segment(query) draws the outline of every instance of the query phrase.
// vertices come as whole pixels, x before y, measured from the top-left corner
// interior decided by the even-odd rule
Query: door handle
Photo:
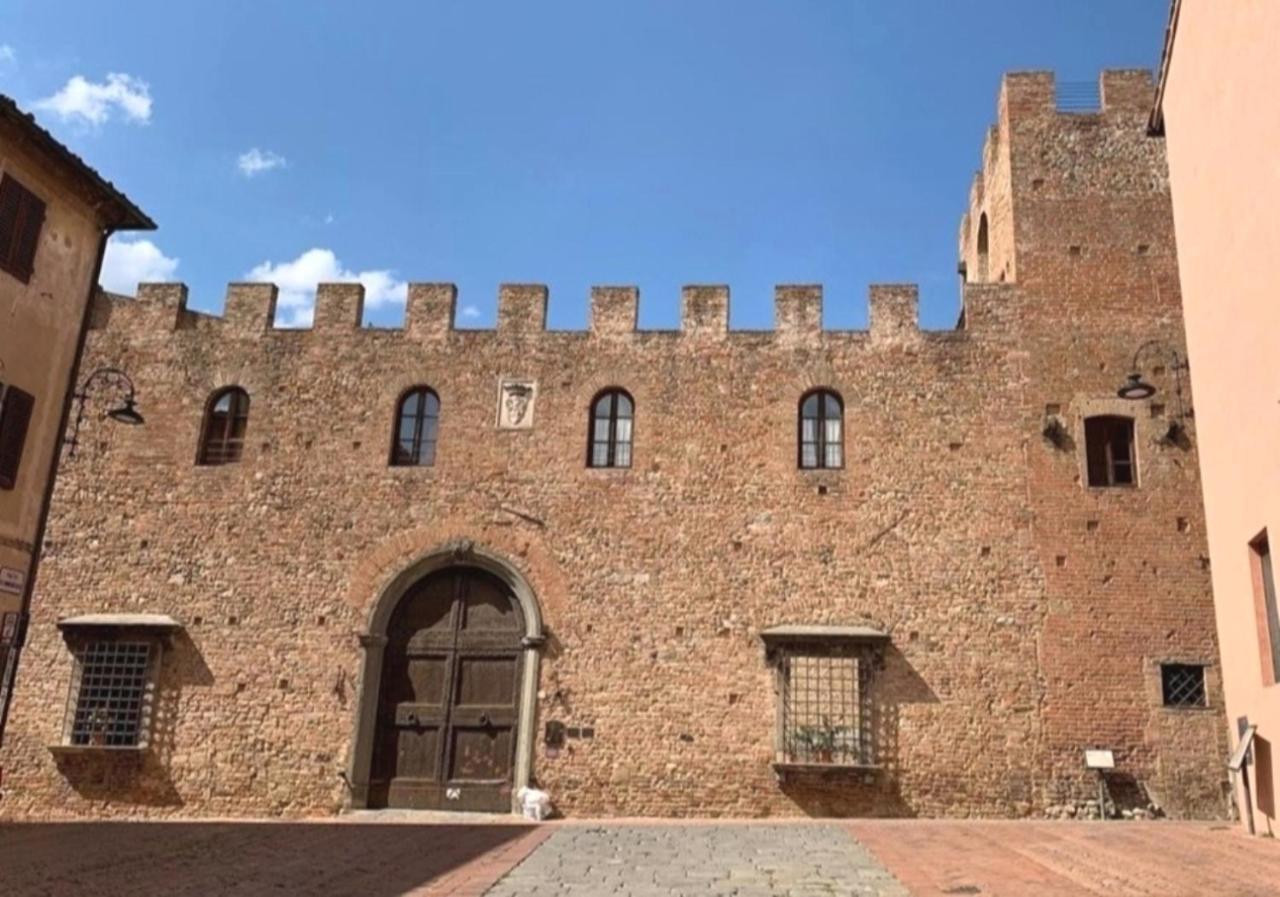
[[[479,721],[480,725],[486,728],[490,726],[490,720],[489,716],[485,713],[481,713],[479,717]]]

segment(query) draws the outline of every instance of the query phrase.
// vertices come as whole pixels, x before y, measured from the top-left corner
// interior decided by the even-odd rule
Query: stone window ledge
[[[771,763],[778,781],[816,780],[821,781],[842,781],[859,780],[869,784],[883,768],[877,764],[853,764],[786,762],[779,761]]]

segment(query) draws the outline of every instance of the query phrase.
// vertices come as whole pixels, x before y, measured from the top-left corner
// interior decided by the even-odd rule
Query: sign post
[[[1085,749],[1085,768],[1096,770],[1098,777],[1098,798],[1099,818],[1104,821],[1107,819],[1106,798],[1106,771],[1115,768],[1114,758],[1112,750],[1098,749]]]

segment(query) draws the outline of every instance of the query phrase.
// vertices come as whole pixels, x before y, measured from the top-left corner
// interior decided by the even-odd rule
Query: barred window
[[[1204,665],[1169,663],[1161,665],[1163,705],[1167,707],[1207,707],[1204,672]]]
[[[153,658],[158,652],[152,642],[104,640],[85,643],[74,651],[76,666],[69,702],[69,744],[79,746],[124,747],[145,746],[153,692]]]
[[[428,387],[415,387],[403,396],[398,404],[396,429],[391,458],[391,466],[430,466],[434,464],[440,411],[440,403],[437,394]]]
[[[1134,421],[1131,417],[1103,415],[1088,418],[1084,421],[1087,458],[1087,478],[1089,487],[1126,487],[1136,485],[1136,466],[1134,454]]]
[[[797,646],[781,650],[777,661],[781,704],[779,743],[779,762],[786,764],[811,765],[874,766],[872,711],[870,697],[871,664],[869,652],[856,647],[820,649]]]
[[[202,434],[198,460],[199,465],[214,466],[238,462],[242,456],[249,412],[250,400],[247,392],[239,387],[230,387],[214,394],[210,400],[207,410]]]
[[[610,389],[599,394],[592,403],[589,438],[588,466],[598,468],[626,468],[631,466],[631,455],[633,432],[634,403],[629,394],[620,389]]]
[[[835,469],[843,466],[842,444],[843,440],[843,405],[839,395],[829,390],[822,389],[809,392],[801,399],[799,427],[799,467],[803,469]]]

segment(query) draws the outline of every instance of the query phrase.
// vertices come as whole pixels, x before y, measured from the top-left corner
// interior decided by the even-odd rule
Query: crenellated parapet
[[[362,326],[365,289],[360,283],[327,283],[317,285],[312,326],[281,328],[275,322],[279,288],[269,283],[229,283],[222,316],[188,310],[188,288],[182,283],[139,284],[136,298],[100,292],[92,328],[130,335],[168,331],[198,330],[215,338],[252,339],[269,333],[374,334],[399,333],[415,341],[442,340],[459,333],[519,340],[557,332],[547,328],[548,288],[537,284],[503,284],[499,289],[496,329],[457,328],[457,287],[446,283],[409,283],[404,321],[400,328]],[[788,284],[775,287],[773,336],[781,346],[802,347],[842,336],[869,340],[874,345],[909,345],[946,331],[924,331],[920,329],[918,287],[913,284],[872,285],[869,289],[869,328],[865,330],[826,330],[823,325],[823,286],[816,284]],[[722,285],[692,285],[682,288],[680,329],[653,331],[705,344],[729,339],[741,332],[729,327],[730,287]],[[639,333],[639,289],[634,286],[597,286],[591,287],[589,337],[623,341]],[[969,314],[964,330],[972,331],[977,318]],[[747,331],[758,339],[761,331]]]
[[[959,269],[964,281],[976,283],[1024,281],[1031,285],[1066,278],[1082,283],[1092,279],[1110,281],[1125,255],[1173,257],[1172,215],[1151,214],[1151,210],[1168,208],[1168,187],[1163,142],[1148,135],[1147,123],[1155,91],[1152,73],[1146,70],[1103,70],[1096,85],[1072,85],[1069,91],[1048,71],[1015,72],[1004,75],[997,105],[996,124],[988,130],[958,234]],[[1116,288],[1133,291],[1146,275],[1140,264],[1126,269],[1133,280]]]

